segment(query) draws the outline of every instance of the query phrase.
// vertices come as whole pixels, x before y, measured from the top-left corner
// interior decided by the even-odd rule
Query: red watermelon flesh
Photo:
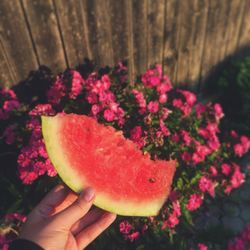
[[[156,215],[165,201],[169,193],[176,166],[176,161],[151,160],[148,155],[144,155],[131,140],[125,139],[121,131],[116,131],[113,127],[100,124],[94,119],[84,115],[67,114],[59,114],[53,117],[42,117],[42,127],[45,143],[50,159],[61,177],[67,185],[75,191],[79,192],[85,187],[90,186],[94,188],[96,192],[95,204],[104,209],[122,215],[128,215],[147,216]]]

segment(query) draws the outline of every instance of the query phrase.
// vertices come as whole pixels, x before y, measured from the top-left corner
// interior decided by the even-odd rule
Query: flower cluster
[[[9,119],[13,111],[14,113],[20,106],[20,102],[19,102],[15,93],[13,90],[5,89],[1,89],[0,92],[0,120],[5,120]]]
[[[238,236],[233,239],[233,241],[230,241],[228,245],[228,250],[244,250],[248,249],[249,246],[250,248],[250,226],[246,226],[243,230]]]
[[[149,69],[137,79],[133,85],[129,85],[127,67],[121,62],[115,69],[101,72],[91,72],[86,75],[74,70],[68,70],[57,76],[46,93],[46,100],[42,103],[27,108],[22,114],[25,120],[23,125],[12,122],[6,127],[2,136],[7,144],[12,144],[16,137],[15,131],[23,131],[17,162],[19,176],[24,184],[31,184],[42,175],[56,176],[56,173],[48,157],[44,144],[41,131],[41,115],[54,115],[59,112],[84,114],[92,117],[101,123],[113,126],[123,132],[124,136],[132,140],[145,153],[149,153],[152,159],[174,159],[178,161],[178,166],[169,200],[165,204],[157,217],[142,220],[133,218],[120,222],[119,229],[126,239],[134,241],[144,234],[148,228],[160,230],[171,235],[176,234],[179,226],[183,222],[192,224],[192,213],[197,212],[207,199],[214,199],[219,195],[229,195],[233,189],[239,188],[245,182],[246,174],[240,163],[240,159],[249,151],[250,141],[247,136],[239,135],[234,131],[226,133],[220,127],[221,119],[225,116],[219,103],[203,103],[197,100],[197,96],[192,91],[173,87],[168,77],[164,75],[159,65]],[[21,104],[12,90],[1,90],[0,122],[9,118],[12,112],[17,112]],[[200,243],[199,249],[206,249],[206,246]]]
[[[5,89],[0,89],[0,122],[6,123],[14,117],[21,105],[14,91],[13,90]],[[17,124],[12,124],[10,125],[5,127],[4,131],[0,131],[1,135],[1,136],[4,140],[6,144],[11,145],[17,140],[16,135]]]
[[[30,184],[40,176],[46,173],[50,176],[55,176],[56,172],[51,162],[48,157],[43,140],[42,136],[40,120],[39,122],[38,117],[44,115],[51,115],[55,114],[50,104],[45,104],[45,105],[39,104],[34,109],[29,112],[30,118],[26,124],[26,129],[31,133],[28,144],[23,147],[22,148],[17,160],[18,164],[18,170],[20,178],[24,184]]]
[[[26,221],[26,216],[23,215],[19,213],[12,213],[10,214],[6,214],[4,217],[0,218],[1,223],[2,227],[1,225],[0,238],[0,249],[4,250],[8,250],[9,248],[9,243],[18,236],[18,230],[21,224],[22,223]]]

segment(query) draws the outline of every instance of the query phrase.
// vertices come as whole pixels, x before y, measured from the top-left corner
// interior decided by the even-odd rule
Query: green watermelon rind
[[[44,116],[41,117],[42,123],[42,131],[45,144],[48,155],[58,174],[65,184],[76,193],[80,193],[83,189],[89,186],[86,180],[83,180],[82,175],[80,180],[79,175],[72,170],[66,156],[66,155],[59,143],[59,136],[60,120],[61,114],[54,117]],[[121,215],[128,216],[154,216],[158,214],[168,195],[169,191],[170,190],[166,190],[166,195],[160,198],[145,202],[140,202],[130,201],[127,199],[123,201],[119,201],[115,200],[111,197],[106,194],[99,192],[97,192],[95,197],[94,204],[98,207],[107,211]]]

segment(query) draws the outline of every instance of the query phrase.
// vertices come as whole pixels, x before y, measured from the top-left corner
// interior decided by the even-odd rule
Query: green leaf
[[[193,222],[191,213],[186,209],[183,209],[182,214],[183,214],[185,219],[188,223],[189,224],[193,226],[195,224]]]
[[[182,178],[179,178],[177,182],[177,188],[180,190],[182,190],[183,186],[183,182]]]

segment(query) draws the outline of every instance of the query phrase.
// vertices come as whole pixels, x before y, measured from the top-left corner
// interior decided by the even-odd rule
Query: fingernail
[[[89,202],[94,198],[95,194],[94,190],[91,188],[86,188],[81,195],[86,202]]]

